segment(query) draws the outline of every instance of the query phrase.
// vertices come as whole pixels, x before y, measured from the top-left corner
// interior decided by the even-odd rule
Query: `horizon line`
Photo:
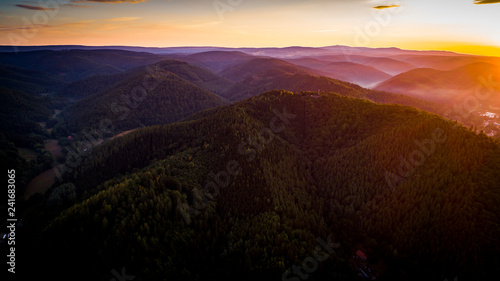
[[[241,46],[237,47],[233,46],[198,45],[160,46],[148,46],[126,45],[92,45],[70,44],[52,44],[50,45],[0,45],[0,48],[21,48],[38,47],[43,48],[58,47],[62,47],[66,46],[71,47],[105,48],[107,47],[112,48],[128,48],[161,49],[190,48],[208,48],[231,49],[275,49],[298,48],[307,48],[318,49],[334,47],[341,47],[376,50],[379,49],[394,49],[402,51],[425,52],[439,52],[451,54],[472,56],[495,57],[500,57],[500,55],[483,55],[475,53],[470,53],[441,49],[415,49],[398,47],[394,46],[388,47],[376,47],[360,46],[338,45],[316,46],[301,46],[297,45],[285,46],[273,46],[257,47]],[[483,47],[500,48],[495,46],[479,46],[476,47]],[[6,51],[0,51],[1,53]]]

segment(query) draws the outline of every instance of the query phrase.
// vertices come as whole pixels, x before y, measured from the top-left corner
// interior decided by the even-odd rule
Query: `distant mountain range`
[[[59,109],[74,102],[88,102],[92,99],[102,100],[102,95],[114,86],[142,73],[146,66],[159,67],[200,88],[231,102],[251,97],[270,90],[280,89],[298,92],[303,91],[337,92],[342,94],[411,105],[443,115],[451,106],[467,96],[472,95],[485,79],[497,79],[497,68],[500,63],[498,58],[474,56],[438,51],[413,51],[390,48],[377,49],[340,46],[319,47],[251,48],[188,47],[156,48],[109,46],[100,47],[80,46],[41,46],[19,47],[16,54],[7,46],[2,46],[0,56],[3,86],[33,94],[47,94],[58,99],[53,102]],[[498,108],[498,87],[494,86],[488,100],[479,100],[480,104],[477,110],[485,111],[491,105]],[[71,110],[76,110],[72,116],[88,116],[77,111],[89,109],[88,105],[73,104]],[[480,124],[477,119],[467,117],[459,120],[468,124]],[[428,101],[409,100],[405,95]],[[71,128],[84,128],[72,121]],[[393,95],[387,99],[388,93],[397,93],[405,96]],[[428,102],[436,102],[441,105],[429,106]],[[352,84],[367,87],[360,90]],[[371,88],[379,92],[369,92],[366,88]]]
[[[50,74],[55,75],[67,81],[73,81],[89,77],[94,75],[113,74],[136,67],[160,61],[163,57],[149,53],[139,53],[127,51],[102,49],[93,51],[73,49],[69,50],[57,50],[43,50],[13,53],[0,53],[0,63],[28,69],[38,71],[46,72]]]
[[[214,46],[192,47],[188,46],[182,47],[145,47],[123,46],[95,46],[73,45],[58,45],[36,46],[11,46],[5,45],[0,47],[0,52],[26,52],[42,50],[53,50],[57,51],[68,50],[100,50],[104,49],[113,50],[123,50],[135,52],[145,52],[157,54],[191,54],[214,51],[240,51],[251,55],[258,56],[286,57],[295,56],[304,56],[334,54],[340,54],[353,55],[363,53],[369,54],[376,57],[393,55],[397,54],[418,55],[457,56],[458,54],[447,51],[421,51],[405,50],[397,48],[378,48],[356,47],[344,46],[340,45],[321,47],[307,47],[295,46],[289,47],[247,48],[216,47]]]
[[[321,47],[251,48],[186,47],[164,48],[63,46],[17,47],[2,46],[0,56],[0,143],[1,169],[16,169],[16,195],[24,220],[19,232],[19,257],[31,268],[20,275],[35,272],[59,280],[70,278],[86,280],[111,280],[110,270],[125,268],[140,280],[293,280],[298,266],[310,266],[312,257],[326,257],[317,267],[310,280],[364,280],[376,277],[380,280],[441,280],[459,275],[459,280],[486,280],[497,275],[500,262],[500,82],[500,59],[435,51],[427,52],[385,48],[377,49],[340,46]],[[7,203],[0,201],[0,211],[7,212]]]

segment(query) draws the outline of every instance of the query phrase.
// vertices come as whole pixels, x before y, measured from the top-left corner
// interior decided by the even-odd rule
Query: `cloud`
[[[500,3],[500,0],[475,0],[474,3],[475,4],[489,4]]]
[[[381,9],[396,8],[401,6],[398,5],[382,5],[373,7],[375,9]]]
[[[108,3],[112,4],[123,3],[129,3],[133,4],[145,2],[150,1],[148,0],[72,0],[73,3],[91,2],[102,3]]]
[[[91,8],[94,6],[78,5],[70,3],[65,3],[67,4],[61,4],[62,7],[66,7],[79,8]]]
[[[54,10],[54,8],[48,8],[37,6],[28,5],[22,4],[16,4],[16,6],[22,8],[32,10],[39,10],[41,11]]]
[[[10,31],[21,30],[25,30],[36,29],[39,27],[47,27],[50,25],[40,24],[32,24],[34,25],[26,26],[17,26],[19,27],[13,26],[6,26],[4,25],[0,26],[0,32]]]
[[[105,20],[107,21],[128,21],[133,20],[140,19],[140,17],[121,17],[117,18],[111,18]]]
[[[330,29],[328,30],[316,30],[312,32],[334,32],[339,31],[334,29]]]

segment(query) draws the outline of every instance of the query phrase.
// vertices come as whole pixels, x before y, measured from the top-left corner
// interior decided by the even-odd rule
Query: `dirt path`
[[[32,195],[36,193],[43,193],[54,184],[56,175],[54,169],[52,168],[41,173],[37,176],[31,180],[26,189],[24,196],[26,200]],[[45,142],[45,149],[51,153],[55,159],[60,156],[64,156],[61,150],[61,146],[59,144],[57,140],[50,139]]]
[[[55,109],[55,113],[51,116],[51,118],[55,118],[62,110]]]
[[[112,139],[123,136],[136,130],[138,128],[122,132],[110,138],[111,139]]]
[[[61,148],[63,148],[59,145],[58,140],[50,139],[45,142],[45,149],[51,153],[55,158],[61,156],[63,156],[63,153],[61,152]]]

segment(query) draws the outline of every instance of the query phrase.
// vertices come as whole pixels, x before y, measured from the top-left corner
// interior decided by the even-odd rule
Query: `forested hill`
[[[31,95],[19,90],[10,89],[2,86],[0,86],[0,102],[2,106],[0,109],[0,133],[6,134],[10,140],[19,145],[27,145],[30,141],[29,134],[39,134],[43,131],[37,123],[48,119],[54,112],[53,106],[48,98]]]
[[[95,130],[101,130],[103,120],[110,120],[112,124],[109,129],[111,135],[127,130],[151,125],[172,123],[188,116],[198,111],[223,105],[228,103],[224,99],[199,87],[169,71],[160,68],[148,69],[143,69],[131,77],[122,80],[100,92],[87,97],[68,107],[62,113],[65,127],[69,132],[80,132],[85,129]]]
[[[225,89],[220,95],[230,101],[234,102],[253,97],[265,92],[278,89],[296,92],[307,91],[334,92],[346,96],[360,98],[365,98],[375,102],[387,104],[398,104],[412,106],[424,110],[439,114],[443,111],[442,105],[421,99],[404,95],[387,92],[370,90],[355,84],[323,76],[318,76],[310,74],[297,73],[293,74],[281,69],[272,69],[253,75]]]
[[[81,99],[100,92],[112,86],[117,83],[137,75],[146,75],[151,69],[171,72],[188,81],[196,85],[213,93],[218,94],[233,83],[225,79],[199,67],[191,65],[183,61],[169,60],[164,60],[149,66],[143,66],[116,74],[104,75],[98,75],[76,81],[68,85],[58,92],[56,96],[75,99]]]
[[[45,72],[63,79],[69,82],[74,81],[96,75],[101,75],[117,73],[144,65],[151,64],[162,60],[161,56],[149,53],[118,50],[78,50],[74,49],[72,50],[62,50],[58,51],[48,50],[33,51],[13,53],[0,53],[0,63],[36,71]]]
[[[97,147],[58,190],[63,193],[75,185],[80,199],[54,219],[36,242],[45,259],[36,259],[44,269],[44,260],[62,268],[61,275],[78,272],[86,277],[85,269],[93,268],[91,276],[103,276],[102,281],[111,279],[110,269],[127,266],[127,271],[139,280],[197,280],[210,278],[251,280],[256,278],[274,280],[298,277],[291,272],[293,266],[300,267],[306,257],[313,257],[320,238],[337,245],[308,277],[312,280],[358,280],[351,258],[360,247],[368,254],[368,263],[379,265],[380,280],[441,280],[458,276],[458,280],[482,280],[499,273],[500,253],[500,143],[436,115],[405,106],[376,104],[370,101],[330,94],[313,97],[314,93],[293,94],[289,92],[273,91],[226,107],[199,114],[200,118],[179,123],[141,129]]]
[[[65,85],[65,81],[54,75],[47,73],[30,70],[7,65],[0,65],[0,84],[4,87],[25,92],[32,95],[39,94],[46,94],[54,92],[58,90]]]

